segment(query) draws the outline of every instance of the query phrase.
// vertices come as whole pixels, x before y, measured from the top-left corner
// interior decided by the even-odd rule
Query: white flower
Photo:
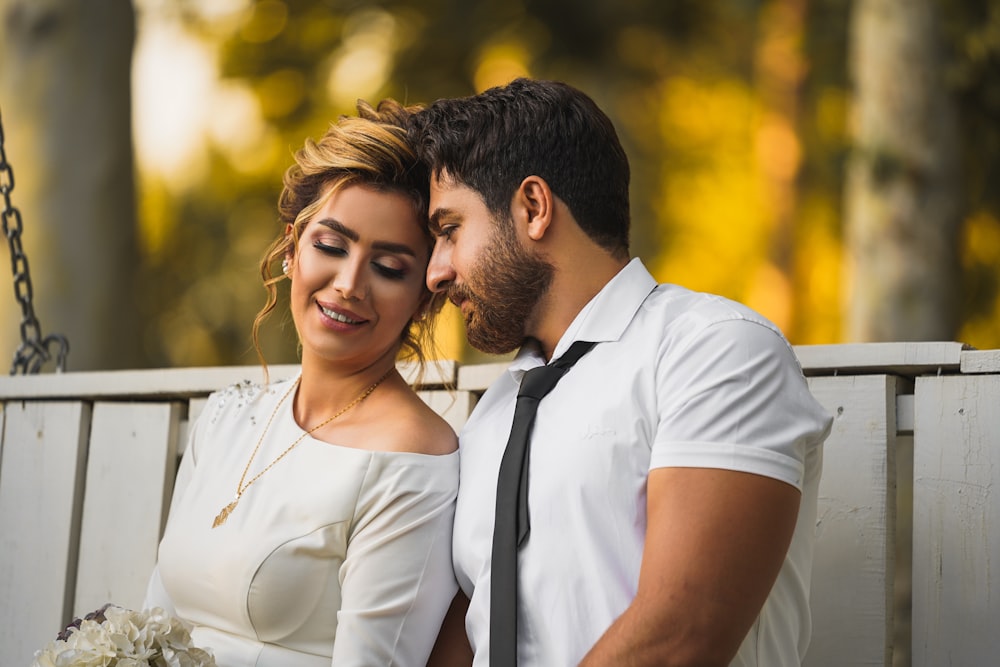
[[[76,626],[69,628],[69,634],[63,639],[54,640],[36,653],[31,667],[216,667],[211,652],[192,646],[188,625],[158,608],[134,611],[114,606],[108,606],[89,615]]]

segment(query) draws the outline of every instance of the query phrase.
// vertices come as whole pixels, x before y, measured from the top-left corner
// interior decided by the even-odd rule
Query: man
[[[437,241],[427,274],[428,287],[446,294],[461,310],[471,345],[490,354],[520,350],[506,373],[489,387],[460,435],[461,479],[454,533],[454,562],[461,589],[437,644],[439,663],[501,666],[491,644],[491,600],[516,589],[516,660],[521,666],[606,665],[728,665],[771,667],[800,664],[810,636],[808,596],[821,448],[832,421],[812,397],[790,346],[773,325],[741,304],[667,284],[658,285],[638,259],[629,259],[629,166],[611,122],[585,94],[563,83],[520,79],[469,98],[437,101],[417,116],[412,130],[422,158],[433,171],[429,213]],[[538,404],[527,457],[527,533],[518,536],[516,583],[490,588],[503,559],[492,555],[499,472],[525,372],[560,358],[575,341],[596,342]],[[498,531],[510,513],[502,509],[496,516]]]

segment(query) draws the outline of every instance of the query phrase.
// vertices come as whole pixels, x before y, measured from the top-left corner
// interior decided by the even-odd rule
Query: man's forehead
[[[436,172],[431,175],[430,184],[433,189],[444,190],[453,189],[459,186],[459,181],[452,176],[446,169],[442,168],[441,170]]]
[[[437,227],[446,220],[463,219],[470,215],[478,215],[486,211],[486,203],[481,193],[471,187],[444,173],[439,177],[432,176],[430,185],[429,208],[429,214],[432,227]]]
[[[441,206],[443,201],[462,201],[468,203],[472,201],[484,202],[482,195],[474,189],[451,176],[446,171],[432,176],[430,183],[430,203],[432,210],[437,206]]]

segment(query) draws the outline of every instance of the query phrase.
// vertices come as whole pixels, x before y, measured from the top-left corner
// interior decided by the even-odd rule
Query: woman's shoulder
[[[447,455],[457,451],[458,445],[457,437],[451,425],[440,415],[431,408],[411,389],[406,392],[398,392],[387,399],[386,411],[392,415],[392,419],[383,419],[378,421],[372,433],[374,440],[370,440],[370,446],[382,451],[393,452],[402,452],[440,456]]]
[[[268,384],[264,384],[248,380],[237,382],[212,392],[208,397],[201,418],[213,425],[228,418],[242,417],[247,414],[274,407],[294,383],[294,378]]]

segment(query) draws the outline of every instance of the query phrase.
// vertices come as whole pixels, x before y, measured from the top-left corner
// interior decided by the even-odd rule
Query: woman
[[[253,327],[254,344],[263,362],[258,335],[261,323],[276,307],[278,281],[289,279],[290,309],[301,346],[301,371],[296,379],[261,386],[242,384],[213,394],[195,425],[178,474],[170,513],[145,606],[159,606],[194,624],[193,642],[214,652],[219,666],[424,665],[456,588],[449,549],[458,471],[457,439],[448,424],[422,402],[394,368],[402,349],[422,360],[429,318],[440,306],[426,289],[424,277],[433,241],[427,230],[427,176],[404,138],[408,110],[387,99],[375,110],[360,101],[358,117],[341,118],[318,143],[307,142],[286,174],[279,207],[284,228],[260,263],[268,298]]]

